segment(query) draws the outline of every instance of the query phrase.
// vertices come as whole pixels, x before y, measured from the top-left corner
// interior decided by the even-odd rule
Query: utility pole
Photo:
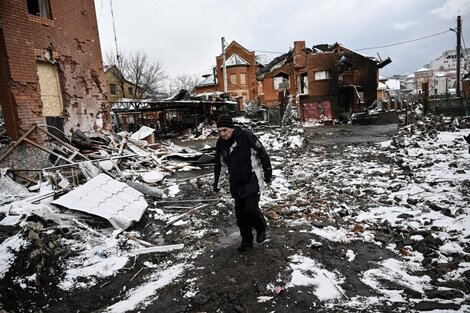
[[[457,45],[456,49],[457,55],[457,63],[456,76],[457,78],[456,95],[459,99],[461,95],[460,83],[461,83],[460,71],[461,55],[461,16],[457,16],[457,27],[456,31],[457,39]]]
[[[226,65],[225,48],[225,39],[223,36],[221,39],[222,49],[222,53],[223,71],[223,81],[224,93],[227,93],[227,78]]]

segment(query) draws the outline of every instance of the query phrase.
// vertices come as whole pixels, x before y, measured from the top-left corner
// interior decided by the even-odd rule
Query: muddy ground
[[[233,203],[227,194],[214,195],[211,190],[211,166],[198,171],[179,173],[171,179],[184,179],[192,176],[200,178],[182,182],[177,199],[220,198],[219,202],[194,214],[189,223],[182,227],[171,226],[171,231],[164,228],[164,223],[153,218],[153,210],[148,210],[140,222],[131,228],[143,234],[142,239],[161,244],[184,243],[186,249],[197,255],[192,261],[194,265],[174,282],[161,288],[151,302],[137,312],[363,312],[361,305],[343,307],[343,303],[356,296],[372,297],[376,292],[359,280],[358,274],[368,269],[372,263],[391,257],[397,257],[395,253],[371,242],[354,241],[349,243],[327,241],[309,232],[311,225],[348,225],[347,217],[351,214],[347,209],[337,214],[330,214],[325,201],[327,196],[344,198],[352,204],[369,205],[366,194],[356,195],[341,194],[341,187],[336,180],[323,179],[324,187],[330,191],[319,193],[313,186],[293,177],[287,177],[292,183],[293,188],[303,188],[302,199],[291,194],[282,200],[264,203],[262,208],[266,215],[268,223],[268,240],[262,244],[255,244],[253,248],[244,253],[239,253],[236,248],[240,242],[232,209]],[[15,273],[3,280],[2,295],[3,310],[7,312],[100,312],[119,300],[125,292],[145,281],[153,270],[148,264],[160,264],[176,262],[174,252],[159,254],[145,254],[137,256],[122,270],[112,277],[104,279],[89,289],[67,292],[58,288],[53,277],[61,275],[59,261],[52,265],[50,279],[32,293],[7,282]],[[287,163],[292,167],[303,167],[303,156],[313,153],[322,153],[325,159],[347,160],[344,147],[352,145],[357,147],[366,146],[391,138],[399,131],[396,125],[363,126],[339,125],[306,128],[307,145],[295,151],[280,151],[272,154],[275,168],[284,168]],[[311,287],[285,287],[289,280],[288,257],[300,251],[305,256],[318,261],[331,271],[339,270],[345,277],[346,283],[341,285],[344,291],[342,302],[323,302],[314,296]],[[405,296],[416,300],[403,303],[383,302],[368,305],[368,311],[385,312],[409,312],[411,308],[430,305],[419,301],[421,296],[412,290],[404,290]],[[182,142],[178,143],[198,148],[206,144],[214,144],[214,139],[206,142]],[[202,238],[192,237],[188,230],[210,229]],[[346,253],[350,249],[356,252],[355,262],[347,262]],[[387,164],[395,161],[375,155],[370,155],[378,162]],[[299,212],[289,212],[285,207],[293,204],[301,208]],[[306,216],[306,223],[290,223],[301,215]],[[268,295],[274,298],[265,302],[260,302],[259,297]],[[26,264],[16,265],[15,272],[20,272]],[[149,207],[158,208],[159,204],[154,203]],[[446,308],[459,310],[450,304]],[[312,245],[312,240],[321,243]],[[98,222],[94,227],[101,227]],[[383,232],[390,232],[384,227]],[[278,273],[285,273],[285,278]]]

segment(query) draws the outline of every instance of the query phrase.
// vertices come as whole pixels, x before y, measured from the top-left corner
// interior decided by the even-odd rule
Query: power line
[[[257,50],[253,50],[251,51],[258,52],[266,53],[279,54],[283,54],[286,52],[279,52],[271,51]]]
[[[356,49],[353,49],[356,51],[367,50],[383,48],[388,47],[405,44],[429,38],[447,33],[451,31],[452,30],[447,30],[442,32],[441,32],[413,39],[396,43],[379,46]],[[253,50],[251,51],[258,52],[266,53],[279,54],[284,54],[285,52],[272,51],[258,50]]]
[[[112,23],[113,27],[114,37],[116,52],[116,58],[119,63],[120,59],[118,47],[117,37],[115,23],[114,13],[113,11],[112,0],[110,0],[110,8],[112,19]]]
[[[452,30],[448,30],[441,32],[426,36],[405,41],[400,42],[386,45],[365,48],[355,49],[355,51],[365,50],[376,49],[394,46],[404,44],[421,40],[436,36],[446,33],[451,31]]]

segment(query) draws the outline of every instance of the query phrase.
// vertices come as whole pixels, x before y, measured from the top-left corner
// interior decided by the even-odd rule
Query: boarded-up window
[[[41,95],[41,99],[43,106],[42,112],[44,116],[61,116],[63,107],[57,70],[56,66],[52,64],[43,62],[37,62],[37,72],[39,79],[40,91]]]
[[[231,74],[230,77],[230,83],[233,85],[237,85],[237,83],[236,74]]]
[[[246,73],[240,73],[240,84],[242,85],[246,85]]]

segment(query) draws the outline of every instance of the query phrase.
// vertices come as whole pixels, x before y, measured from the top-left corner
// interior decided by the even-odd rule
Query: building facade
[[[145,99],[149,97],[149,95],[141,90],[138,86],[124,78],[119,69],[114,65],[110,66],[105,66],[105,75],[106,83],[107,99],[110,104],[123,100],[121,99]]]
[[[300,107],[301,116],[303,120],[330,120],[339,118],[361,110],[370,105],[377,99],[378,71],[381,65],[374,59],[356,53],[338,44],[330,45],[321,45],[315,46],[311,49],[305,46],[305,41],[295,41],[293,50],[275,59],[269,64],[258,72],[258,79],[262,85],[259,90],[260,101],[270,107],[281,107],[286,104],[286,95],[293,96]]]
[[[72,1],[68,0],[31,0],[25,1],[5,0],[0,2],[0,102],[8,136],[15,140],[34,124],[46,124],[60,129],[69,136],[76,128],[85,131],[91,130],[104,119],[105,125],[109,125],[109,111],[105,93],[105,82],[95,10],[93,0]]]
[[[430,69],[434,71],[455,71],[457,68],[457,53],[455,49],[445,51],[442,55],[435,59],[430,62]],[[469,65],[470,67],[470,60],[468,56],[470,55],[470,48],[462,49],[461,54],[460,62],[461,72],[468,70],[470,70]]]
[[[224,65],[223,54],[216,57],[216,64],[214,74],[209,74],[204,76],[205,79],[195,87],[195,94],[212,93],[222,93],[226,90],[233,99],[240,98],[245,102],[257,99],[257,87],[256,72],[258,68],[254,52],[248,50],[235,41],[232,41],[225,49],[225,58],[226,80],[224,80]],[[225,81],[227,85],[224,87]]]

